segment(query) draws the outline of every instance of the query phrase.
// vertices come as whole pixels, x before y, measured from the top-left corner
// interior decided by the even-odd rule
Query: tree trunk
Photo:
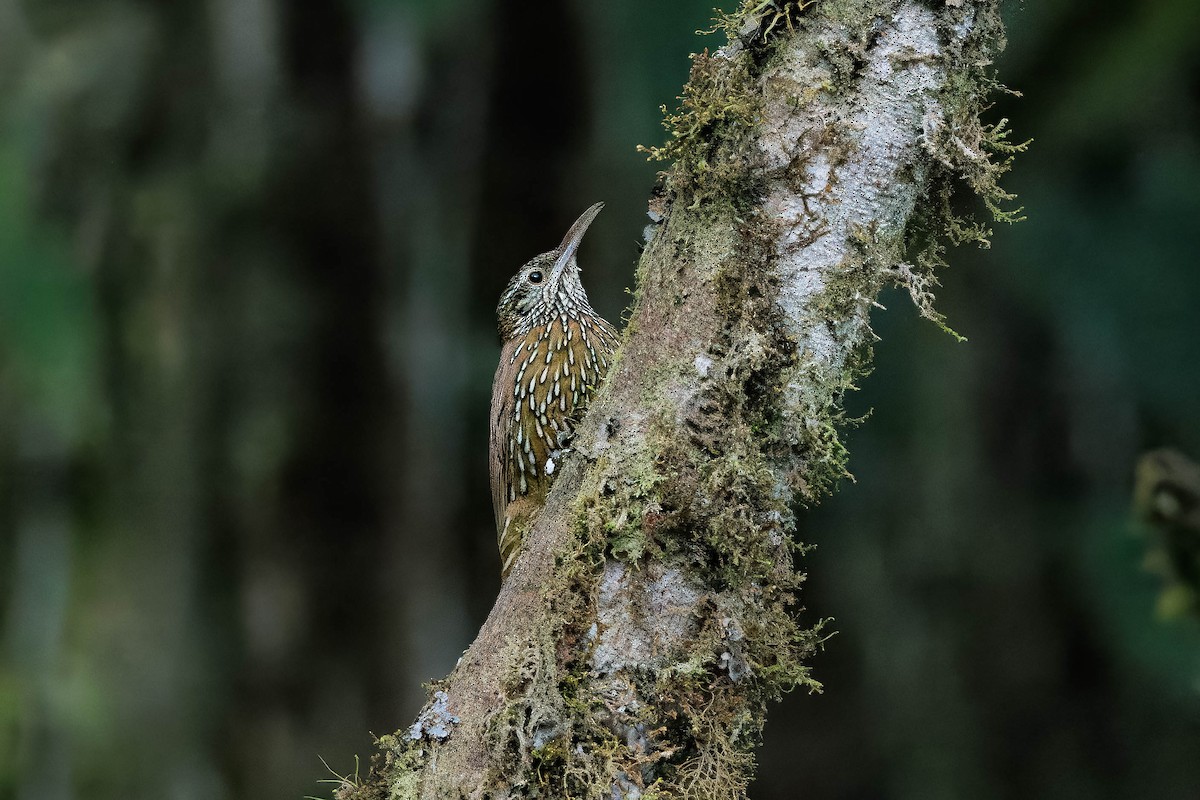
[[[935,320],[929,293],[943,240],[981,239],[987,232],[952,217],[947,200],[955,179],[967,182],[992,207],[1006,198],[994,182],[1007,165],[1004,128],[979,123],[985,93],[996,86],[986,65],[1004,42],[995,1],[846,0],[817,3],[750,3],[720,22],[730,40],[720,51],[696,55],[680,109],[666,118],[671,141],[651,155],[673,160],[651,205],[652,228],[639,266],[637,294],[619,360],[583,422],[573,451],[478,637],[411,728],[380,740],[381,753],[365,783],[346,780],[340,798],[674,797],[743,798],[768,701],[796,686],[819,689],[802,662],[819,641],[819,625],[802,629],[795,620],[795,592],[804,576],[793,567],[793,507],[814,502],[847,472],[837,430],[841,397],[868,365],[872,340],[869,313],[883,287],[900,283]]]

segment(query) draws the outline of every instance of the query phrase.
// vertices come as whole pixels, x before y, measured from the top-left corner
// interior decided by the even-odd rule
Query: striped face
[[[502,340],[508,341],[555,317],[556,306],[569,300],[572,294],[581,297],[584,305],[588,302],[578,277],[578,268],[574,269],[574,286],[570,286],[566,268],[554,277],[556,252],[552,251],[536,257],[523,266],[511,280],[502,294],[497,310],[498,328]],[[558,295],[565,289],[568,295],[560,299]]]
[[[508,342],[567,313],[596,315],[591,309],[580,281],[576,254],[587,229],[603,207],[601,202],[587,209],[571,227],[557,249],[538,256],[523,266],[511,280],[502,295],[497,309],[498,327],[502,341]]]

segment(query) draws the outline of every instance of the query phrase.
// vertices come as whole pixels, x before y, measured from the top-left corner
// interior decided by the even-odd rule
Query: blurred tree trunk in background
[[[318,749],[311,720],[356,729],[393,696],[389,672],[346,667],[346,652],[366,647],[382,622],[362,609],[380,608],[380,584],[368,579],[384,541],[381,495],[387,481],[380,433],[390,404],[380,343],[382,275],[367,152],[362,148],[356,84],[357,31],[348,7],[332,2],[287,6],[268,0],[218,0],[151,5],[114,2],[25,4],[30,37],[22,86],[30,117],[15,121],[32,141],[41,214],[62,224],[96,300],[98,403],[74,446],[34,445],[63,451],[63,466],[13,471],[24,476],[73,474],[83,507],[64,490],[51,503],[86,520],[75,565],[62,561],[69,525],[38,533],[45,563],[79,571],[56,585],[71,588],[78,664],[67,654],[38,668],[76,674],[75,695],[46,703],[91,706],[80,748],[33,746],[41,765],[18,791],[23,797],[67,797],[70,783],[102,786],[90,796],[178,797],[269,796],[296,780],[292,760],[305,764]],[[126,754],[122,767],[83,760]],[[355,586],[329,597],[324,586]],[[88,741],[88,729],[111,742]],[[21,644],[27,658],[47,659]]]
[[[503,240],[491,265],[524,260],[519,248],[531,238],[558,239],[558,181],[534,168],[542,149],[504,106],[540,76],[558,80],[565,103],[545,131],[568,154],[582,99],[568,96],[571,82],[527,59],[522,69],[497,69],[485,2],[468,19],[413,5],[200,0],[158,6],[111,0],[25,4],[3,1],[3,92],[15,101],[4,123],[31,160],[13,166],[30,176],[33,215],[60,227],[78,266],[59,262],[76,305],[46,324],[80,347],[72,380],[55,398],[71,416],[67,428],[12,395],[0,425],[3,472],[23,478],[4,487],[3,516],[17,536],[3,539],[21,580],[8,589],[8,643],[18,682],[38,691],[13,722],[42,734],[22,746],[33,762],[10,765],[23,797],[67,798],[80,783],[98,787],[90,796],[257,797],[311,791],[320,753],[339,764],[368,743],[366,732],[414,712],[423,679],[447,671],[469,637],[468,602],[480,616],[497,583],[489,513],[477,514],[487,466],[466,441],[486,423],[486,383],[466,389],[478,366],[466,356],[494,346],[494,299],[508,268],[471,276],[468,265],[479,240]],[[526,229],[519,235],[489,218],[478,235],[482,184],[517,141],[529,141]],[[503,17],[519,54],[538,31]],[[51,696],[73,670],[81,697]],[[135,766],[114,768],[118,753],[140,753]],[[565,22],[571,12],[553,3],[545,9]]]

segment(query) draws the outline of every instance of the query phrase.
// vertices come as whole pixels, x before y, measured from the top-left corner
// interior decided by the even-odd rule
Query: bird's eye
[[[543,276],[542,272],[538,270],[535,270],[529,273],[528,278],[529,282],[533,284],[539,284],[543,281]]]

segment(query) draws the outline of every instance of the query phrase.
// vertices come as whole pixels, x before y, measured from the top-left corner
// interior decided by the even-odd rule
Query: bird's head
[[[583,236],[603,207],[603,203],[596,203],[587,209],[573,224],[558,247],[551,251],[538,255],[522,266],[509,282],[502,295],[497,309],[498,327],[502,340],[507,341],[526,332],[540,322],[549,320],[575,306],[587,307],[587,298],[582,286],[576,255]]]

